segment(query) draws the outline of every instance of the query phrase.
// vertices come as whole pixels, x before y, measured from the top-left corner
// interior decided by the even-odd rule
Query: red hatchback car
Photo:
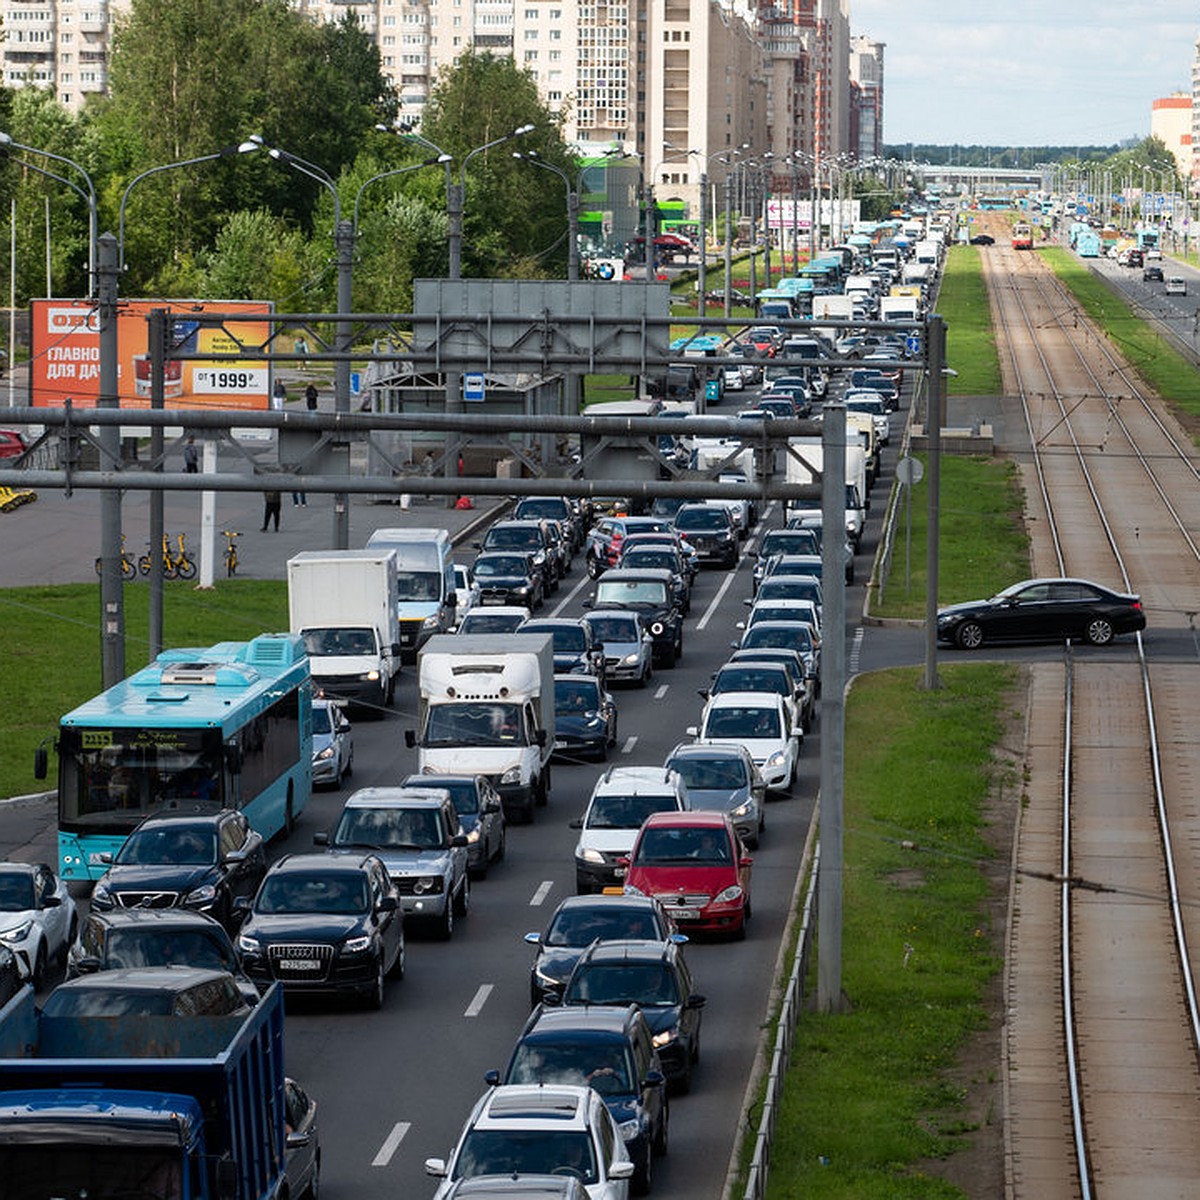
[[[676,811],[654,813],[645,819],[629,857],[624,892],[656,897],[683,933],[708,932],[742,938],[751,915],[751,858],[745,851],[728,817],[722,811]]]

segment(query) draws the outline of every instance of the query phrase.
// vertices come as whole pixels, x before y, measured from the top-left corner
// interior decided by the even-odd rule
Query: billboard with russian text
[[[233,355],[228,361],[168,359],[165,363],[164,402],[166,408],[269,409],[270,371],[266,358],[238,357],[241,352],[266,345],[271,335],[271,303],[255,301],[179,301],[123,300],[119,302],[117,328],[119,406],[124,409],[150,408],[151,364],[147,349],[148,335],[147,314],[153,309],[166,309],[174,315],[172,352]],[[31,301],[30,403],[35,406],[61,407],[69,400],[74,406],[95,407],[100,392],[100,346],[98,313],[94,300],[40,299]],[[205,314],[220,314],[230,318],[214,324],[204,321]]]

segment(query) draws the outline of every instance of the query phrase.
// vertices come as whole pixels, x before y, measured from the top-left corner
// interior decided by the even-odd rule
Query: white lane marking
[[[669,684],[664,683],[657,688],[654,694],[653,699],[656,701],[663,699],[669,688]]]
[[[377,1153],[371,1164],[374,1167],[384,1167],[388,1166],[395,1152],[411,1127],[411,1123],[405,1122],[398,1122],[394,1126]]]
[[[852,676],[858,673],[861,656],[861,652],[865,634],[865,628],[861,626],[856,628],[853,639],[849,662],[849,672]]]
[[[712,616],[720,605],[729,589],[737,576],[737,571],[736,568],[727,571],[725,579],[702,616],[696,625],[696,630],[701,631],[705,629]]]
[[[632,735],[626,739],[621,749],[621,754],[630,754],[638,742],[638,735]]]
[[[477,1017],[494,989],[494,984],[482,984],[478,989],[474,997],[464,1013],[465,1017],[470,1018]]]
[[[595,582],[586,572],[585,567],[583,576],[566,596],[561,599],[549,614],[552,619],[560,616],[568,604],[586,587],[594,586]]]
[[[541,906],[552,889],[553,885],[553,880],[545,880],[538,886],[529,903],[531,907]]]

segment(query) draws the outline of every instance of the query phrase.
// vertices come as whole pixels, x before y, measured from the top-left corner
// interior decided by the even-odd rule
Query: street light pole
[[[567,276],[569,281],[578,280],[580,264],[579,255],[579,186],[573,189],[569,175],[559,167],[546,161],[535,151],[515,151],[511,156],[516,159],[526,161],[550,171],[558,176],[564,183],[566,190],[567,214],[568,221]]]

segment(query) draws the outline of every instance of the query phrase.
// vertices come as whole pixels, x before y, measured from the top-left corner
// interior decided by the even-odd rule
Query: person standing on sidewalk
[[[273,489],[263,491],[264,501],[264,513],[261,531],[266,531],[273,518],[275,532],[279,532],[279,526],[281,507],[281,491]]]
[[[318,406],[318,399],[319,393],[314,383],[310,381],[305,388],[305,398],[306,406],[309,411],[315,411]]]
[[[194,437],[189,436],[184,448],[183,454],[186,473],[198,473],[199,467],[199,451],[195,443]]]

